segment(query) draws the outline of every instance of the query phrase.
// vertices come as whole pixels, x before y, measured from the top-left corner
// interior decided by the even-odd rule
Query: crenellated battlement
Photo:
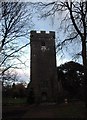
[[[36,36],[41,37],[45,36],[48,37],[53,37],[55,40],[55,32],[53,31],[48,31],[50,32],[44,31],[38,31],[32,30],[30,33],[31,36],[35,36],[36,38]]]
[[[54,33],[55,35],[55,32],[53,31],[47,31],[49,32],[45,31],[39,31],[33,30],[29,33],[35,34],[33,33],[37,33],[38,35],[38,33],[47,34]]]

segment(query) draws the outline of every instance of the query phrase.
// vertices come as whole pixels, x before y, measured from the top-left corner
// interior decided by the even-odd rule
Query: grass
[[[27,98],[3,98],[2,102],[4,106],[5,105],[19,105],[26,104]]]
[[[43,106],[39,106],[36,108],[34,107],[27,111],[25,115],[22,117],[27,118],[25,117],[30,118],[28,117],[35,118],[85,118],[85,110],[86,112],[85,108],[84,103],[79,102],[81,103],[77,104],[79,103],[72,104],[74,103],[70,103],[66,105],[66,104],[55,105]]]
[[[60,108],[56,109],[55,114],[57,114],[57,116],[61,117],[64,118],[62,117],[66,118],[64,117],[71,118],[84,118],[85,116],[85,107],[83,103],[77,104],[73,104],[71,103],[67,105],[62,105],[58,107]]]
[[[85,115],[86,111],[84,102],[79,101],[79,102],[70,103],[66,104],[65,103],[54,105],[56,104],[52,105],[54,104],[50,105],[48,104],[42,105],[44,104],[38,105],[27,105],[26,100],[28,99],[24,98],[15,98],[17,99],[11,98],[4,98],[3,101],[3,105],[6,107],[3,107],[3,110],[5,113],[8,112],[10,113],[8,117],[8,113],[7,116],[8,118],[11,115],[13,115],[13,117],[18,117],[18,114],[17,116],[15,115],[19,112],[16,113],[16,111],[19,111],[22,116],[20,117],[25,118],[85,118]],[[16,107],[17,106],[19,107]],[[26,112],[23,112],[24,111]]]

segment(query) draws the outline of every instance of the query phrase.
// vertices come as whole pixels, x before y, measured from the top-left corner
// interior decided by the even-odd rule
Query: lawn
[[[4,117],[9,118],[81,118],[79,119],[87,117],[84,115],[86,115],[85,112],[86,114],[85,104],[82,102],[74,102],[76,103],[72,103],[64,104],[66,103],[58,104],[46,104],[34,105],[36,104],[32,105],[25,104],[17,105],[19,104],[12,106],[13,105],[7,106],[3,106],[3,117],[6,118]]]
[[[32,109],[26,112],[24,116],[22,117],[26,118],[30,117],[31,118],[85,118],[85,112],[86,112],[85,108],[84,103],[80,103],[82,102],[78,103],[71,103],[67,104],[53,105],[41,105],[36,107],[32,107]]]
[[[2,103],[4,106],[15,105],[22,105],[27,103],[27,98],[10,98],[6,97],[8,98],[2,98]]]

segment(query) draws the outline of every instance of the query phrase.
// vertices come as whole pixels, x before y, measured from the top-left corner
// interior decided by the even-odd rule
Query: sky
[[[8,2],[51,2],[55,0],[1,0],[1,1],[5,2],[3,1]]]
[[[39,32],[42,31],[46,31],[47,32],[51,31],[55,31],[55,35],[57,35],[57,28],[55,24],[53,24],[53,22],[51,18],[45,19],[40,19],[38,20],[37,16],[34,16],[33,19],[34,24],[35,24],[32,30],[35,30]],[[20,77],[20,81],[23,80],[27,81],[28,83],[30,76],[30,46],[29,46],[25,49],[27,50],[27,54],[24,55],[26,56],[22,56],[21,59],[24,61],[26,61],[27,58],[27,64],[28,68],[27,66],[26,69],[17,70],[18,73]],[[68,55],[67,58],[61,59],[58,57],[57,56],[56,63],[57,61],[57,66],[59,66],[59,65],[64,63],[70,59]]]
[[[62,40],[64,36],[63,35],[62,31],[61,30],[58,34],[58,26],[59,26],[56,18],[54,18],[54,25],[53,22],[53,18],[50,17],[46,19],[38,19],[38,17],[34,15],[33,19],[32,19],[34,24],[35,24],[33,28],[31,29],[34,30],[35,30],[39,32],[42,31],[46,31],[47,32],[51,31],[55,31],[56,39],[59,35]],[[18,72],[20,77],[20,82],[22,80],[26,80],[24,81],[29,82],[30,78],[30,46],[29,46],[25,49],[28,51],[26,55],[24,56],[22,56],[22,60],[26,59],[24,60],[28,59],[27,62],[28,67],[25,68],[27,69],[23,69],[16,71]],[[69,51],[67,52],[65,52],[65,57],[63,58],[59,57],[61,56],[59,52],[57,55],[56,60],[57,66],[58,66],[65,63],[66,62],[73,60],[72,59],[69,53]],[[78,48],[80,46],[77,46],[77,50]]]
[[[54,0],[0,0],[4,2],[53,2]],[[58,0],[58,1],[69,1],[70,3],[71,1],[77,1],[78,3],[79,1],[83,1],[83,2],[87,0]],[[55,1],[57,1],[55,0]]]
[[[32,20],[34,24],[34,25],[31,29],[31,30],[42,31],[47,31],[47,32],[51,31],[55,31],[56,38],[61,37],[59,38],[64,39],[65,36],[64,35],[61,29],[61,31],[58,31],[58,28],[60,24],[59,18],[55,16],[51,17],[49,17],[46,19],[40,19],[38,18],[38,14],[34,14]],[[24,80],[25,81],[28,83],[30,79],[30,46],[29,46],[24,50],[28,52],[23,56],[21,56],[21,60],[26,61],[27,59],[27,67],[19,70],[16,70],[20,79],[18,80],[20,81]],[[65,56],[66,57],[61,58],[60,55],[61,57],[60,53],[58,53],[56,59],[57,63],[57,67],[58,66],[65,63],[66,62],[70,61],[72,60],[71,55],[72,50],[70,51],[65,52],[66,50],[64,51],[65,53],[64,52]],[[33,0],[33,2],[38,2],[43,1],[47,2],[47,0]],[[32,3],[32,0],[26,0],[22,2],[31,1]],[[48,0],[50,2],[54,0]],[[77,50],[78,48],[80,46],[77,46]],[[61,17],[62,17],[62,15],[58,16]],[[15,0],[11,0],[9,1],[13,1]],[[74,48],[73,46],[73,49],[75,52]]]

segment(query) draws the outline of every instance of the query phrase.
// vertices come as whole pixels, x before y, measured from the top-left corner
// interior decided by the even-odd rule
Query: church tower
[[[55,42],[55,32],[49,31],[51,32],[47,33],[44,31],[40,31],[42,32],[38,33],[35,31],[31,31],[30,36],[30,40],[31,56],[31,60],[30,64],[31,64],[30,72],[31,76],[30,75],[31,85],[34,93],[35,101],[36,102],[56,102],[58,94],[58,87],[57,74],[56,59]]]

